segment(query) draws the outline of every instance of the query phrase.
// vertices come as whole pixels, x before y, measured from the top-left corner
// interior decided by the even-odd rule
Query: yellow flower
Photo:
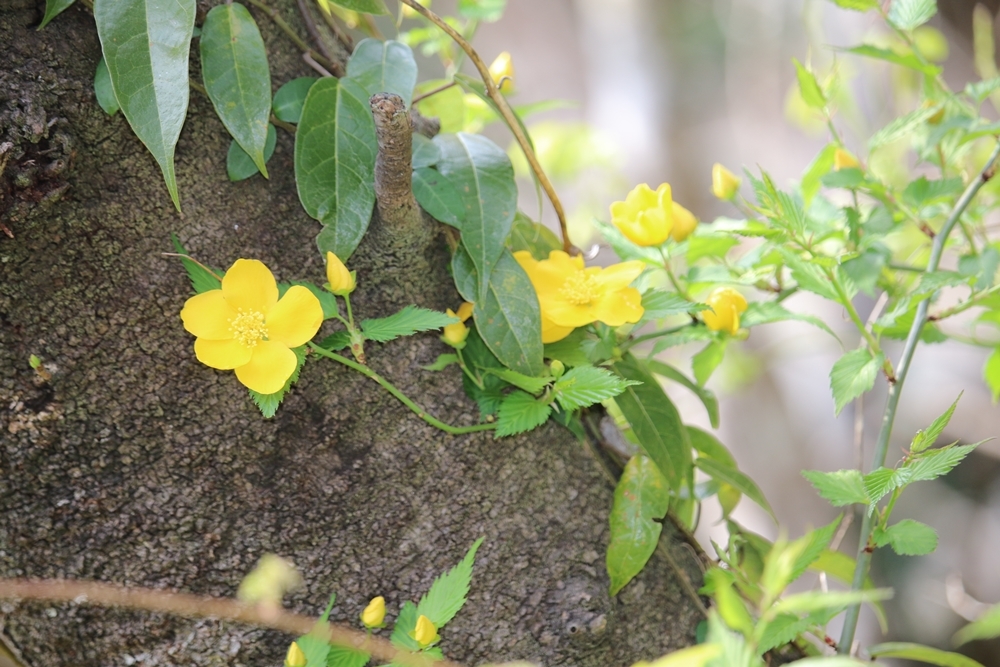
[[[383,596],[378,596],[373,598],[362,612],[360,616],[362,622],[366,627],[370,629],[378,627],[382,627],[386,611],[385,606],[385,600]]]
[[[328,251],[326,254],[327,265],[326,270],[328,281],[328,289],[335,294],[339,296],[343,296],[352,292],[356,286],[355,277],[354,273],[349,271],[341,260],[333,253]]]
[[[307,664],[307,658],[296,642],[292,642],[286,655],[284,667],[305,667]]]
[[[701,316],[709,329],[717,331],[725,331],[734,336],[738,332],[740,323],[739,318],[740,314],[747,310],[748,303],[741,293],[730,287],[722,287],[714,289],[705,302],[714,310],[706,310],[701,312]]]
[[[680,242],[686,239],[695,229],[698,223],[697,218],[687,209],[676,202],[672,202],[672,215],[673,223],[670,235],[674,241]]]
[[[834,170],[837,171],[847,168],[860,168],[860,164],[856,157],[844,149],[838,148],[834,154]]]
[[[425,615],[420,615],[417,621],[415,628],[409,635],[418,642],[421,648],[425,648],[440,639],[435,626]]]
[[[458,310],[456,315],[463,323],[469,319],[473,314],[474,304],[470,302],[463,302],[460,306]]]
[[[666,183],[660,185],[655,192],[644,183],[637,186],[627,194],[625,201],[612,202],[610,209],[613,224],[631,241],[640,246],[654,246],[662,244],[669,237],[673,223],[673,213],[671,187]]]
[[[449,308],[446,312],[449,316],[459,318],[460,321],[444,326],[442,339],[449,345],[458,349],[462,349],[469,334],[469,330],[458,315]]]
[[[497,57],[489,67],[489,71],[494,82],[498,87],[501,93],[510,94],[514,88],[514,72],[511,55],[505,51],[500,54]]]
[[[735,197],[740,185],[740,179],[721,164],[715,163],[712,170],[712,191],[714,196],[723,201],[730,201]]]
[[[638,290],[629,286],[645,268],[641,261],[629,261],[604,268],[598,267],[585,268],[583,258],[579,256],[571,257],[564,251],[551,251],[548,260],[537,261],[528,251],[519,251],[513,254],[531,280],[539,299],[542,322],[542,342],[549,343],[563,339],[575,328],[599,321],[611,326],[638,322],[644,312]]]
[[[262,394],[271,394],[280,390],[297,367],[297,357],[291,349],[305,344],[316,334],[323,320],[322,306],[316,296],[304,286],[291,286],[279,301],[276,282],[270,270],[259,260],[238,259],[222,279],[221,288],[202,293],[188,299],[180,315],[186,330],[196,336],[194,347],[197,359],[212,368],[223,370],[234,370],[239,381],[249,388]]]

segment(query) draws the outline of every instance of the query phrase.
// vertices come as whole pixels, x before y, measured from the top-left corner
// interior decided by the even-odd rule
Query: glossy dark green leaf
[[[199,40],[203,79],[207,93],[224,125],[243,150],[249,155],[263,175],[267,177],[264,154],[271,106],[271,87],[267,56],[263,40],[253,18],[245,7],[238,3],[218,4],[209,11],[202,27],[202,34]]]
[[[413,169],[418,169],[422,167],[430,167],[436,164],[440,159],[440,151],[436,144],[430,139],[415,132],[412,136],[412,165]]]
[[[415,197],[421,207],[437,220],[457,228],[461,228],[461,217],[464,213],[464,202],[462,196],[449,179],[432,167],[421,167],[414,170],[412,176],[412,185]]]
[[[417,66],[410,47],[398,41],[390,40],[385,42],[371,37],[358,43],[347,65],[347,76],[360,85],[369,96],[383,92],[394,93],[401,97],[406,107],[410,106],[417,77]]]
[[[386,14],[387,12],[382,0],[330,0],[331,3],[347,9],[364,13],[379,15],[380,14]]]
[[[648,368],[654,373],[678,383],[690,390],[700,399],[706,410],[713,428],[718,428],[719,422],[719,413],[718,400],[712,391],[694,382],[676,368],[656,359],[647,359]]]
[[[464,247],[459,245],[456,249],[453,256],[451,266],[453,276],[457,290],[464,300],[475,303],[478,293],[478,276],[470,256]]]
[[[733,466],[729,466],[712,458],[698,457],[695,461],[696,467],[713,479],[719,482],[730,485],[767,511],[777,524],[777,519],[771,507],[760,489],[753,480]]]
[[[544,260],[548,258],[550,252],[554,250],[561,250],[563,246],[556,234],[544,225],[535,222],[519,211],[515,215],[511,231],[506,244],[512,252],[529,251],[536,260]]]
[[[611,536],[606,559],[612,596],[619,591],[641,571],[656,547],[662,528],[658,520],[665,516],[669,506],[670,496],[667,482],[655,463],[647,456],[637,455],[629,460],[616,487],[610,517]]]
[[[437,170],[449,179],[462,196],[464,213],[461,221],[462,243],[468,251],[480,279],[478,302],[486,298],[486,289],[490,282],[490,274],[504,251],[506,240],[511,228],[516,210],[517,190],[510,160],[502,149],[487,138],[477,135],[461,133],[455,135],[439,135],[434,139],[442,153]]]
[[[374,125],[366,94],[354,81],[327,77],[319,80],[310,88],[296,133],[295,150],[295,173],[300,201],[308,214],[323,223],[324,227],[317,239],[321,252],[332,251],[344,262],[350,257],[367,229],[375,202],[374,181],[374,166],[377,149]]]
[[[317,81],[317,77],[299,77],[288,82],[280,87],[274,96],[272,103],[272,109],[275,116],[282,121],[296,124],[300,122],[303,107],[310,88]]]
[[[484,299],[475,301],[474,315],[476,326],[483,340],[496,357],[506,366],[525,375],[538,376],[544,372],[543,349],[541,338],[541,317],[536,293],[527,275],[508,250],[504,250],[491,275]]]
[[[156,0],[94,0],[94,16],[104,55],[116,97],[123,113],[135,133],[152,154],[161,168],[168,190],[176,208],[180,209],[174,165],[175,148],[186,114],[189,96],[189,54],[196,9],[196,0],[176,0],[172,2],[160,2]]]
[[[881,355],[873,356],[870,351],[865,348],[860,348],[851,351],[842,356],[833,366],[830,373],[830,383],[835,402],[836,414],[840,413],[844,406],[862,394],[872,389],[882,363]]]
[[[115,96],[108,69],[103,57],[102,57],[97,66],[94,79],[94,91],[99,105],[107,114],[113,116],[121,109]]]
[[[75,0],[46,0],[45,14],[38,28],[40,30],[46,26],[52,19],[69,7],[74,4]]]
[[[243,180],[259,173],[258,167],[247,153],[233,140],[230,145],[227,156],[227,173],[230,181],[236,181]],[[264,158],[265,164],[272,157],[276,143],[276,131],[273,125],[269,124],[267,138],[264,149]]]

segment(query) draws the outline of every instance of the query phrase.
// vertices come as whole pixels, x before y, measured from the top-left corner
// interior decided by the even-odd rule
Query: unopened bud
[[[673,223],[670,234],[671,238],[676,242],[680,242],[684,240],[693,233],[698,223],[697,218],[687,209],[674,201],[672,204],[672,213]]]
[[[386,610],[384,597],[378,596],[373,598],[362,612],[360,616],[362,623],[369,629],[383,627]]]
[[[327,265],[326,269],[328,281],[328,289],[333,293],[339,296],[343,296],[351,293],[356,288],[356,281],[354,272],[349,271],[342,261],[332,252],[326,252]]]
[[[504,51],[497,57],[489,67],[489,71],[494,82],[498,87],[501,93],[508,94],[514,91],[514,71],[511,56],[509,52]]]
[[[837,148],[834,154],[834,170],[837,171],[848,168],[852,168],[856,169],[860,168],[860,164],[856,157],[849,152],[841,148]]]
[[[725,167],[719,163],[715,163],[712,170],[712,191],[715,197],[724,201],[731,201],[736,195],[740,186],[740,179]]]

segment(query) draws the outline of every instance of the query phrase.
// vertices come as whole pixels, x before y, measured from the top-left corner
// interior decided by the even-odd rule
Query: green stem
[[[685,289],[680,284],[673,271],[670,258],[661,246],[659,249],[663,262],[663,266],[668,277],[676,292],[689,301],[691,300]]]
[[[441,421],[428,414],[425,410],[415,403],[391,383],[370,368],[350,359],[329,351],[311,342],[308,347],[314,352],[355,370],[378,383],[418,416],[430,425],[450,434],[457,435],[496,429],[496,424],[479,424],[471,426],[459,427],[452,426]]]
[[[350,299],[349,294],[344,294],[343,298],[345,302],[349,323],[349,329],[355,329],[354,321]]]
[[[902,352],[896,373],[896,382],[890,384],[882,422],[873,457],[872,470],[884,466],[900,394],[924,325],[928,318],[929,299],[924,299],[919,304]],[[956,204],[941,230],[934,239],[927,272],[937,271],[947,238],[960,217],[979,190],[993,176],[993,168],[1000,154],[999,142],[979,174],[968,186]],[[871,553],[868,548],[873,528],[871,516],[866,512],[862,522],[858,552],[852,585],[854,591],[862,590],[871,562]],[[838,649],[840,653],[851,653],[860,609],[859,603],[848,608]]]
[[[951,317],[977,305],[988,297],[1000,292],[1000,284],[970,296],[969,299],[952,307],[934,315],[929,316],[930,321],[939,321]]]
[[[835,272],[827,269],[826,273],[839,297],[841,303],[847,311],[850,318],[868,345],[872,353],[877,356],[883,354],[878,342],[868,329],[858,313],[852,301]],[[894,380],[894,375],[891,363],[888,358],[884,357],[883,370],[890,381]]]
[[[470,370],[463,357],[461,350],[456,348],[455,350],[459,365],[465,375],[481,390],[485,390],[484,381]]]
[[[639,343],[679,332],[685,329],[695,325],[695,321],[669,329],[656,331],[624,341],[621,345],[622,353],[627,351]]]

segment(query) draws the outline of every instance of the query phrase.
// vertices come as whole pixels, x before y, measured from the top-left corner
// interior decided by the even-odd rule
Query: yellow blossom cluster
[[[629,192],[624,201],[614,202],[610,207],[612,222],[630,241],[640,246],[659,246],[669,238],[678,242],[683,241],[693,232],[697,224],[697,220],[691,212],[673,200],[671,186],[667,183],[663,183],[654,191],[644,182]]]

